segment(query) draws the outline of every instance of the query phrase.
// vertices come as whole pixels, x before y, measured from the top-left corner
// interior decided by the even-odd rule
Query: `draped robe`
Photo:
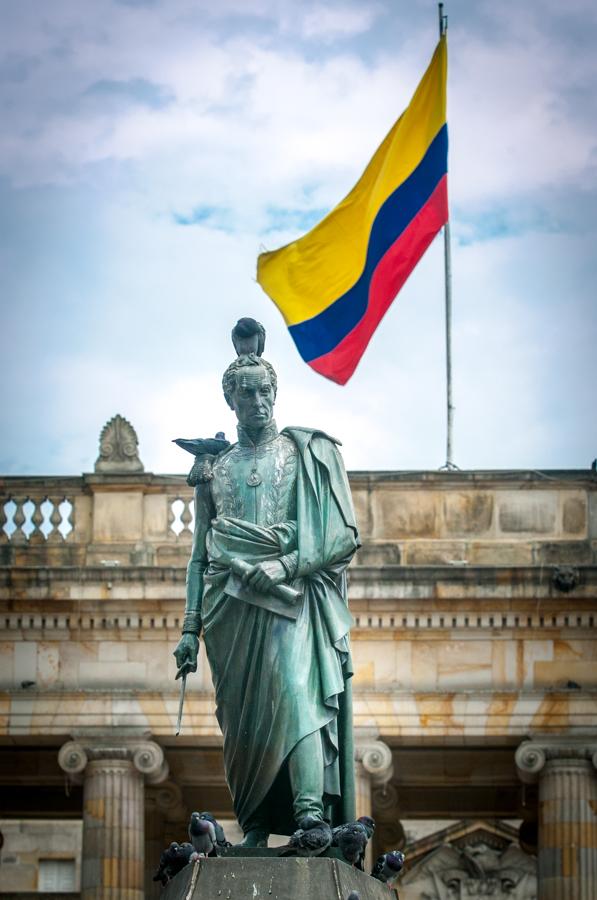
[[[351,685],[352,668],[349,641],[350,616],[346,596],[346,568],[359,543],[347,476],[335,441],[320,431],[290,427],[279,434],[273,422],[255,446],[239,426],[239,443],[218,456],[213,463],[213,480],[196,487],[196,520],[193,553],[189,565],[187,589],[200,595],[203,636],[216,695],[216,713],[223,735],[224,765],[237,819],[245,831],[255,826],[256,815],[269,831],[289,835],[295,827],[287,768],[288,755],[303,737],[319,730],[323,748],[325,813],[334,824],[354,819],[354,786]],[[303,593],[296,621],[225,593],[234,557],[252,564],[265,560],[285,558],[294,576],[291,585]],[[254,487],[246,481],[255,469],[262,483]]]

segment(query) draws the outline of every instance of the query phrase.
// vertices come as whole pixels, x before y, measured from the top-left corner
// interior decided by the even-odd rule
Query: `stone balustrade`
[[[597,562],[597,477],[589,470],[551,472],[352,472],[349,476],[363,543],[355,564],[377,568],[390,565],[421,566],[493,566],[556,565],[571,569],[559,578],[562,592],[573,590],[578,580],[577,566]],[[98,472],[70,478],[34,477],[7,477],[0,480],[0,564],[41,565],[185,565],[194,524],[193,492],[183,477],[132,471],[124,473]]]

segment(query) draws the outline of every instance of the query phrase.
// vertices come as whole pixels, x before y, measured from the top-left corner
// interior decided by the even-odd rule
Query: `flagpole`
[[[451,346],[452,302],[452,277],[451,254],[450,223],[449,218],[443,229],[444,235],[445,317],[446,367],[447,436],[446,441],[446,461],[442,469],[451,470],[458,468],[453,461],[452,439],[453,435],[453,416],[454,410],[452,388],[452,355]],[[444,3],[438,2],[439,34],[440,38],[447,33],[447,16],[443,11]]]

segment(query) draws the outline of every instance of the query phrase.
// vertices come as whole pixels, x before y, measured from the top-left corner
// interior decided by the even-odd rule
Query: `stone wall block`
[[[79,494],[74,496],[72,501],[74,506],[72,517],[74,524],[74,529],[70,539],[78,543],[87,543],[91,540],[92,530],[92,498],[84,494]]]
[[[421,537],[430,538],[437,536],[439,515],[440,495],[434,492],[384,490],[377,492],[372,498],[373,511],[375,526],[373,534],[374,538],[392,539]]]
[[[587,532],[587,503],[585,497],[568,497],[563,501],[562,520],[563,532],[576,535],[585,535]]]
[[[597,491],[592,491],[588,492],[588,531],[589,537],[593,540],[597,540]]]
[[[144,496],[143,534],[145,540],[166,540],[168,536],[168,497],[166,493],[152,493]]]
[[[443,534],[456,536],[474,534],[480,537],[486,536],[492,530],[494,499],[490,492],[474,492],[451,492],[444,495],[442,507],[443,517],[442,530]]]
[[[143,494],[138,491],[98,491],[94,493],[93,518],[93,539],[94,543],[132,542],[141,540],[143,533]]]
[[[558,498],[555,492],[551,493],[543,492],[518,492],[504,491],[498,502],[498,521],[500,532],[507,534],[556,534],[557,528]]]
[[[355,512],[356,520],[362,540],[370,537],[373,531],[373,526],[371,502],[371,490],[353,489],[352,496]]]
[[[404,564],[409,565],[439,565],[463,563],[468,560],[467,554],[468,550],[467,543],[463,541],[435,540],[405,541],[404,548]]]
[[[592,560],[592,553],[590,545],[584,541],[562,541],[546,542],[536,545],[533,562],[540,565],[576,565],[590,564]]]

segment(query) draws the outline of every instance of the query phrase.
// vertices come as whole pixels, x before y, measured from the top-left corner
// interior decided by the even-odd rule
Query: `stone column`
[[[74,781],[83,781],[83,837],[81,898],[87,900],[144,900],[144,782],[157,783],[165,779],[168,771],[162,749],[155,743],[147,740],[120,738],[116,736],[111,739],[83,739],[66,743],[59,752],[58,760],[61,767]]]
[[[538,782],[539,792],[538,850],[538,896],[543,900],[594,900],[597,896],[597,749],[596,738],[547,736],[534,738],[521,744],[516,752],[515,760],[520,778],[527,783]]]
[[[388,745],[374,736],[365,734],[360,736],[356,732],[355,737],[355,765],[356,817],[365,816],[373,817],[373,789],[383,789],[391,779],[393,774],[393,765],[392,752]],[[373,852],[372,841],[367,848],[366,869],[370,868]]]

